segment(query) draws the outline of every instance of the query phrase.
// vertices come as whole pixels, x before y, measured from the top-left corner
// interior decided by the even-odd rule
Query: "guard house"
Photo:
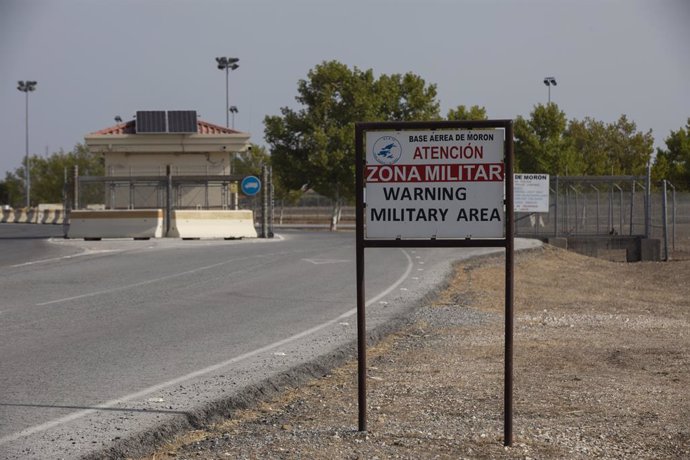
[[[160,180],[151,180],[148,184],[144,178],[166,176],[168,165],[173,176],[182,176],[190,179],[187,183],[177,181],[173,193],[173,206],[177,209],[236,209],[236,185],[224,180],[213,181],[212,176],[229,176],[233,174],[233,164],[238,154],[248,150],[250,134],[209,123],[198,119],[196,111],[137,111],[135,119],[86,135],[85,142],[91,152],[103,155],[105,162],[105,175],[117,179],[106,183],[105,204],[107,209],[165,208],[165,189]],[[210,180],[195,180],[193,176],[210,178]]]

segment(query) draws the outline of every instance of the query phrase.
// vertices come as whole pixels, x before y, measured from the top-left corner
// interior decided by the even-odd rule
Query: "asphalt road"
[[[61,229],[43,226],[0,225],[0,458],[73,458],[121,445],[138,434],[183,419],[201,407],[209,407],[268,377],[276,376],[356,339],[354,234],[346,233],[292,232],[272,240],[212,241],[157,240],[88,242],[39,237],[61,235]],[[369,328],[380,325],[411,306],[447,275],[452,260],[488,250],[433,250],[367,249],[366,270]]]
[[[47,239],[62,237],[64,234],[62,225],[7,224],[0,224],[0,270],[7,266],[21,263],[32,259],[56,257],[80,252],[79,248],[60,247],[49,243]]]

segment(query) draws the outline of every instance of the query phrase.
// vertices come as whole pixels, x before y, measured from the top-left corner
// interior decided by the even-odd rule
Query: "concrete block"
[[[190,238],[254,238],[258,237],[254,224],[253,210],[173,210],[169,237]]]
[[[3,209],[2,211],[2,215],[0,219],[0,223],[13,223],[15,219],[14,210],[12,209]]]
[[[163,211],[159,209],[145,209],[141,210],[108,210],[104,211],[74,210],[70,212],[70,225],[68,233],[69,238],[97,239],[104,238],[159,238],[163,236]]]
[[[47,224],[56,224],[59,217],[59,215],[63,213],[63,204],[59,203],[40,203],[38,206],[38,223]]]
[[[549,237],[546,242],[550,245],[563,249],[568,249],[568,239],[564,237]]]
[[[640,261],[661,261],[661,240],[657,239],[648,239],[642,238],[640,246]]]
[[[39,210],[39,222],[42,224],[46,224],[51,223],[54,217],[54,210],[50,209]]]
[[[64,223],[64,218],[65,214],[64,210],[60,209],[56,209],[54,213],[54,217],[53,219],[50,223],[59,225]]]
[[[28,219],[28,215],[25,208],[20,208],[14,210],[14,223],[27,223]]]
[[[27,221],[25,222],[35,224],[39,223],[39,215],[41,214],[38,209],[34,208],[29,208],[27,211]]]

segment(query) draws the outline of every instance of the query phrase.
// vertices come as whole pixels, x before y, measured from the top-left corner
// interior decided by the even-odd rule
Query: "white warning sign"
[[[517,212],[530,212],[549,213],[549,174],[514,174],[514,210]]]
[[[504,182],[505,178],[504,149],[504,129],[450,129],[415,131],[367,131],[365,141],[366,164],[364,174],[366,193],[366,238],[502,238],[504,234]]]

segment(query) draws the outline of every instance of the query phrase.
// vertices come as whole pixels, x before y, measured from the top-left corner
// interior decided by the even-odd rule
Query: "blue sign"
[[[257,194],[261,189],[261,182],[257,177],[253,176],[247,176],[242,180],[241,185],[241,192],[248,196],[253,196]]]

